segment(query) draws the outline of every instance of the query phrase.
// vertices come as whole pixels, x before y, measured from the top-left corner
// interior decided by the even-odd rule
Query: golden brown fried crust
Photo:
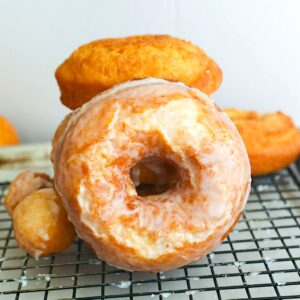
[[[273,172],[285,167],[296,160],[300,152],[300,133],[291,118],[281,112],[271,113],[261,115],[253,111],[245,111],[233,109],[226,109],[224,110],[235,124],[244,141],[250,160],[252,175],[261,175]]]
[[[209,59],[208,62],[205,72],[204,71],[196,82],[194,82],[192,86],[197,88],[209,95],[218,89],[222,81],[222,72],[220,68],[213,59]]]
[[[134,36],[125,38],[105,39],[98,40],[84,45],[74,51],[68,59],[57,68],[55,75],[61,91],[61,100],[63,104],[72,109],[79,107],[100,92],[111,87],[116,84],[135,79],[150,77],[162,78],[171,81],[180,81],[189,86],[196,87],[208,94],[213,93],[219,86],[222,80],[222,74],[221,70],[213,60],[207,56],[205,52],[198,47],[189,42],[180,39],[165,35],[146,35],[142,36]]]

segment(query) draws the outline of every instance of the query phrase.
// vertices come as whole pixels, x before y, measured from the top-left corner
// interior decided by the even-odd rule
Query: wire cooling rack
[[[158,273],[127,272],[111,267],[95,258],[79,239],[66,252],[36,260],[17,248],[11,221],[2,204],[3,195],[9,183],[0,183],[0,299],[131,299],[152,299],[163,300],[186,299],[190,300],[221,299],[300,299],[300,280],[299,276],[300,254],[300,179],[298,168],[294,165],[278,173],[270,176],[255,178],[252,185],[251,195],[242,217],[236,227],[220,247],[202,260],[176,270]]]

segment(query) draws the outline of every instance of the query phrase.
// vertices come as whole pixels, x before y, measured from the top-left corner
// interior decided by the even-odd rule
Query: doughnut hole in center
[[[136,191],[138,195],[142,197],[162,194],[174,188],[179,180],[179,175],[178,168],[172,163],[162,158],[155,156],[150,156],[142,159],[130,169],[130,176],[135,186]]]

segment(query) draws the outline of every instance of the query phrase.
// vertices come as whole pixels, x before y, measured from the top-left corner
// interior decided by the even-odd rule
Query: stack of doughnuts
[[[223,241],[238,221],[249,194],[251,178],[249,154],[253,176],[274,171],[289,164],[298,156],[300,147],[299,133],[287,116],[279,113],[278,118],[283,124],[275,134],[268,131],[270,138],[268,142],[283,145],[286,140],[294,142],[292,153],[261,169],[263,162],[278,155],[279,151],[255,151],[251,154],[253,143],[247,140],[255,140],[253,127],[261,126],[266,132],[273,116],[263,117],[257,115],[254,123],[249,122],[247,113],[231,110],[224,113],[208,96],[217,90],[222,80],[222,72],[217,63],[198,47],[184,40],[163,35],[148,35],[115,39],[98,40],[82,46],[75,51],[58,68],[55,75],[61,91],[61,102],[73,110],[58,127],[52,141],[51,157],[54,169],[54,188],[34,192],[17,206],[21,212],[26,211],[31,202],[46,198],[62,202],[59,226],[68,229],[68,238],[61,249],[48,243],[42,251],[39,247],[38,234],[29,239],[27,230],[20,227],[21,213],[14,213],[14,227],[19,245],[32,254],[44,255],[62,250],[75,238],[72,234],[73,224],[78,235],[99,258],[114,266],[127,270],[158,271],[176,268],[197,260],[211,251]],[[58,232],[50,226],[48,237],[50,241]],[[15,195],[8,208],[20,202]],[[46,220],[50,215],[44,209]],[[281,131],[284,126],[290,129]],[[34,244],[35,252],[30,248]]]
[[[53,139],[52,159],[54,167],[55,186],[62,199],[79,236],[86,242],[97,256],[110,264],[126,270],[155,271],[170,269],[195,261],[219,245],[237,221],[248,197],[250,184],[250,169],[247,154],[239,134],[229,119],[207,96],[218,88],[223,77],[219,66],[199,48],[191,43],[168,36],[149,36],[99,40],[80,47],[56,70],[56,77],[61,90],[62,103],[74,111],[66,117],[59,127]]]

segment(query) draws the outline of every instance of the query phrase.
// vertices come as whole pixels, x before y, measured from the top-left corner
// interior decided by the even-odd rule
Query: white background
[[[68,111],[59,101],[59,92],[54,76],[55,68],[80,45],[98,38],[150,33],[166,33],[190,40],[201,47],[218,62],[223,70],[224,78],[223,85],[212,97],[222,107],[238,107],[258,110],[263,112],[281,110],[293,116],[296,123],[300,124],[300,0],[294,0],[158,0],[93,0],[83,1],[69,0],[33,1],[0,0],[0,113],[6,116],[17,126],[23,142],[46,141],[50,139],[57,125]]]

